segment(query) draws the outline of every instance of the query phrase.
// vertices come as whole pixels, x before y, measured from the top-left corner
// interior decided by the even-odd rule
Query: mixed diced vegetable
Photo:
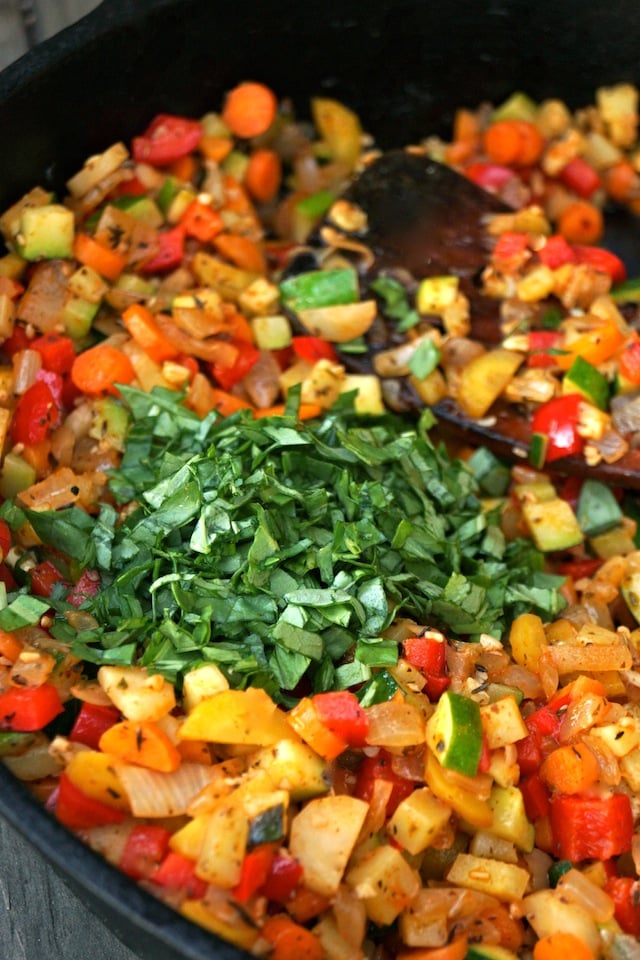
[[[299,123],[269,88],[252,80],[231,90],[219,111],[198,119],[160,114],[141,135],[89,159],[59,198],[38,185],[0,217],[7,252],[0,261],[0,757],[58,820],[121,871],[192,920],[252,954],[280,960],[492,960],[636,957],[640,932],[640,547],[635,496],[594,479],[561,476],[563,456],[613,463],[637,442],[640,374],[636,287],[618,257],[599,246],[606,197],[640,212],[637,92],[627,84],[598,91],[596,105],[572,114],[560,100],[537,104],[518,93],[500,106],[458,111],[452,143],[430,138],[412,148],[446,161],[514,207],[486,224],[492,243],[478,291],[495,301],[500,336],[493,348],[471,338],[469,295],[455,273],[418,280],[399,270],[378,271],[366,240],[366,214],[340,195],[376,153],[353,111],[327,98],[312,102],[313,124]],[[429,409],[447,395],[475,420],[491,416],[498,401],[527,412],[533,432],[529,460],[509,465],[484,448],[446,448]]]

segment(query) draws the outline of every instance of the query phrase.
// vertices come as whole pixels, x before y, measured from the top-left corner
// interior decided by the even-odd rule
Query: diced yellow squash
[[[584,907],[558,896],[554,890],[543,889],[535,892],[526,897],[523,904],[525,916],[539,938],[559,932],[571,933],[589,946],[595,956],[600,955],[601,941],[596,922]]]
[[[340,390],[342,394],[357,391],[354,403],[355,413],[375,416],[382,415],[385,411],[380,380],[376,375],[356,374],[347,374],[341,379]]]
[[[508,863],[517,863],[519,854],[514,843],[497,836],[492,831],[478,830],[472,838],[469,847],[469,853],[478,857],[486,857],[499,860]]]
[[[391,924],[410,903],[420,890],[421,884],[419,874],[409,864],[400,851],[389,845],[383,845],[375,848],[362,857],[349,871],[346,877],[346,883],[354,889],[358,897],[363,900],[369,920],[382,926]]]
[[[631,716],[623,716],[616,722],[594,726],[589,733],[602,742],[614,756],[621,758],[627,755],[640,744],[640,729],[635,718]]]
[[[513,659],[520,665],[525,667],[533,672],[537,672],[540,655],[548,645],[547,638],[541,618],[537,614],[525,613],[515,618],[511,626],[509,636],[509,644]]]
[[[259,274],[243,270],[228,263],[204,251],[197,251],[191,262],[191,268],[199,283],[212,288],[224,299],[237,303],[240,296],[252,283],[259,278]]]
[[[247,922],[240,910],[236,909],[228,919],[216,914],[201,900],[186,899],[179,908],[182,915],[218,936],[223,940],[231,943],[243,950],[250,951],[258,938],[259,932],[254,925]]]
[[[474,792],[460,789],[459,778],[451,777],[451,772],[443,768],[431,750],[428,750],[425,772],[426,783],[434,794],[471,825],[482,828],[490,828],[493,822],[493,812],[486,801],[482,800]]]
[[[326,762],[321,758],[307,745],[292,739],[286,739],[259,751],[249,757],[248,770],[250,775],[261,770],[267,773],[274,787],[289,791],[292,801],[298,801],[321,795],[328,791],[330,782]]]
[[[316,98],[311,101],[312,113],[315,125],[320,135],[327,145],[333,158],[344,163],[350,170],[354,167],[360,154],[362,143],[362,129],[357,114],[340,102],[329,98]]]
[[[398,805],[387,826],[387,830],[391,837],[411,854],[418,854],[433,842],[449,821],[451,814],[451,808],[433,794],[428,787],[416,789]]]
[[[484,732],[487,739],[488,747],[492,750],[517,741],[524,738],[528,735],[528,730],[521,715],[519,707],[514,697],[510,695],[501,698],[492,703],[480,706],[480,713]]]
[[[296,739],[296,735],[286,719],[285,715],[263,689],[249,688],[245,690],[223,690],[197,704],[186,717],[179,730],[179,738],[192,739],[224,744],[247,744],[259,746],[273,744],[285,739]]]
[[[524,852],[529,852],[533,849],[535,838],[535,833],[533,825],[527,818],[522,794],[518,787],[514,786],[509,787],[493,786],[488,803],[493,813],[493,821],[491,830],[496,836],[513,843]]]
[[[118,810],[129,810],[129,805],[125,792],[114,767],[114,757],[108,754],[93,750],[83,750],[74,753],[65,769],[68,777],[75,786],[88,796]]]
[[[345,343],[361,336],[369,330],[372,325],[377,313],[377,306],[375,300],[366,300],[352,303],[310,308],[297,311],[297,315],[300,321],[310,334],[335,343]]]
[[[169,841],[170,848],[176,852],[194,861],[198,859],[201,850],[203,846],[204,838],[208,822],[208,817],[205,813],[194,817],[172,834]]]
[[[220,802],[206,817],[206,823],[196,867],[197,875],[208,882],[227,889],[237,885],[240,879],[242,866],[246,852],[249,828],[248,819],[244,810],[232,797]]]
[[[475,358],[462,370],[458,387],[457,400],[465,413],[474,418],[482,418],[506,387],[522,363],[523,355],[514,351],[496,349],[483,354]]]
[[[150,674],[145,668],[133,667],[101,666],[98,671],[98,681],[102,689],[126,718],[135,721],[157,721],[167,715],[175,706],[175,694],[173,685],[158,674]]]
[[[446,878],[452,884],[485,893],[507,902],[514,902],[522,899],[529,883],[529,872],[521,867],[489,858],[479,857],[460,852],[449,871]]]
[[[210,663],[197,667],[185,674],[183,684],[183,702],[184,708],[187,713],[191,712],[197,704],[211,696],[229,688],[229,684],[224,674],[216,664]]]
[[[368,803],[347,795],[339,795],[313,799],[292,819],[289,845],[291,854],[303,866],[303,879],[306,886],[320,894],[331,897],[336,893],[342,879],[345,868],[353,850],[368,811]]]

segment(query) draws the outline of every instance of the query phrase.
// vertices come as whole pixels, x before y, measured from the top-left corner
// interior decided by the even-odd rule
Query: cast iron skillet
[[[486,99],[497,102],[518,88],[539,99],[560,94],[573,108],[590,102],[596,86],[623,81],[640,82],[638,0],[504,0],[431,2],[427,0],[323,0],[264,0],[226,3],[219,0],[105,0],[96,11],[8,68],[0,77],[0,210],[36,183],[59,189],[89,154],[140,131],[156,112],[182,112],[195,115],[219,105],[223,92],[244,78],[269,82],[279,95],[292,95],[299,113],[306,113],[310,95],[334,95],[354,108],[382,146],[396,146],[434,131],[448,132],[455,107]],[[133,884],[76,840],[27,796],[23,789],[0,765],[0,813],[34,845],[72,887],[140,957],[156,960],[237,960],[245,955],[189,923]],[[623,228],[615,243],[624,256],[626,236]]]

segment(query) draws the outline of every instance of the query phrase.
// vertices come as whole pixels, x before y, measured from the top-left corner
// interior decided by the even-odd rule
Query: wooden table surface
[[[136,956],[111,933],[100,920],[87,909],[22,837],[0,819],[0,930],[1,956],[7,960],[105,960],[139,960]]]

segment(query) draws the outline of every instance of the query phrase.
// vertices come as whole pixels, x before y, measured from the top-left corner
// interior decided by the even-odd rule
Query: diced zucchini
[[[6,499],[11,499],[19,493],[32,485],[36,479],[36,472],[32,465],[25,460],[18,454],[11,451],[4,457],[0,474],[0,495]]]
[[[91,328],[94,319],[99,309],[99,304],[79,297],[72,297],[65,302],[62,313],[62,321],[68,335],[74,339],[78,340],[87,335]]]
[[[7,732],[0,732],[0,757],[5,758],[9,756],[17,756],[25,752],[36,740],[36,733],[14,732],[5,731]]]
[[[515,786],[509,787],[493,786],[489,800],[489,805],[493,812],[493,821],[491,829],[495,835],[513,843],[524,852],[532,852],[535,840],[535,832],[533,824],[528,820],[525,810],[523,797],[521,791]]]
[[[601,482],[587,478],[581,487],[577,507],[577,516],[578,522],[585,536],[590,537],[597,536],[617,526],[622,520],[622,511],[612,491]]]
[[[594,553],[599,557],[605,559],[619,555],[626,555],[632,553],[635,549],[635,544],[630,532],[626,525],[621,524],[603,533],[589,538],[589,544]]]
[[[256,846],[265,843],[279,842],[283,839],[285,832],[285,808],[283,804],[278,804],[263,811],[251,819],[249,826],[248,846]]]
[[[225,158],[221,165],[224,173],[233,177],[241,184],[244,180],[249,162],[248,155],[237,150],[232,150]]]
[[[344,394],[356,391],[354,403],[354,409],[356,413],[364,415],[377,416],[384,414],[385,410],[380,381],[377,376],[364,374],[346,374],[341,382],[340,393]]]
[[[569,503],[559,497],[542,503],[526,502],[522,504],[522,514],[533,539],[538,549],[544,552],[564,550],[583,542],[583,534],[576,517]]]
[[[196,191],[192,188],[188,187],[182,187],[177,192],[169,204],[166,214],[166,219],[169,224],[177,224],[180,220],[190,205],[197,197]]]
[[[267,772],[274,786],[289,790],[292,800],[299,801],[326,793],[330,787],[326,763],[307,745],[291,739],[285,739],[252,755],[249,766],[250,771]]]
[[[94,270],[90,267],[82,265],[73,273],[68,282],[68,289],[74,296],[98,305],[109,288],[109,284]]]
[[[484,732],[490,749],[496,749],[518,741],[528,736],[528,731],[520,712],[515,696],[509,695],[488,704],[479,707]]]
[[[360,859],[349,871],[346,877],[347,884],[354,889],[359,899],[363,900],[369,919],[376,924],[383,926],[390,925],[409,904],[417,894],[421,885],[418,873],[410,865],[399,850],[389,845],[383,845],[375,848]]]
[[[113,205],[125,211],[140,222],[154,228],[158,228],[164,223],[164,216],[158,205],[151,197],[142,195],[143,196],[123,196],[110,201]]]
[[[35,187],[9,208],[0,216],[0,231],[9,245],[13,244],[20,229],[22,215],[28,208],[44,206],[53,203],[53,194],[40,187]]]
[[[196,867],[198,876],[210,883],[225,888],[233,887],[239,882],[243,863],[246,853],[249,830],[248,820],[242,807],[232,797],[222,801],[208,814]]]
[[[129,414],[127,408],[113,397],[98,398],[93,404],[94,418],[89,434],[93,438],[102,441],[109,447],[124,452],[125,440],[129,424]]]
[[[468,946],[465,960],[516,960],[517,955],[512,951],[504,947],[493,944],[485,944],[473,943]]]
[[[617,303],[640,303],[640,278],[636,277],[615,285],[610,289],[609,296]]]
[[[548,480],[541,479],[515,485],[513,492],[517,499],[521,504],[527,502],[543,503],[553,500],[558,496],[552,483]]]
[[[20,254],[27,260],[50,259],[58,258],[67,259],[72,256],[75,231],[74,212],[60,204],[48,204],[37,207],[27,207],[22,213],[19,230],[16,240]]]
[[[495,108],[491,116],[491,121],[494,122],[501,120],[523,120],[534,123],[537,115],[538,107],[534,100],[527,94],[521,91],[515,91],[501,104]]]
[[[529,452],[529,461],[534,468],[539,469],[543,467],[545,462],[549,439],[547,435],[534,432],[531,437]]]
[[[447,880],[452,884],[485,893],[508,902],[516,902],[522,899],[529,883],[529,872],[521,867],[489,858],[477,857],[469,854],[461,853],[457,857],[447,875]]]
[[[562,394],[569,394],[579,393],[590,403],[602,410],[606,410],[608,406],[610,391],[608,380],[596,367],[581,356],[577,356],[562,380]]]
[[[290,346],[292,334],[290,322],[285,315],[272,315],[268,316],[258,315],[251,320],[251,326],[257,348],[265,350],[278,350]]]
[[[387,826],[387,830],[396,842],[411,854],[421,853],[443,829],[450,819],[451,813],[450,807],[436,797],[427,787],[416,789],[398,805]]]
[[[435,711],[427,722],[426,740],[443,767],[450,768],[468,776],[476,775],[482,749],[482,726],[478,704],[470,698],[448,690],[440,698]]]

